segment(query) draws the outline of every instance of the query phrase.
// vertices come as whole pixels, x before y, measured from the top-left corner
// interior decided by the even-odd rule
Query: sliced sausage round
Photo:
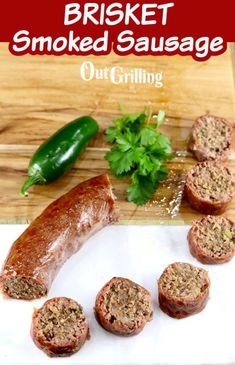
[[[200,312],[204,309],[208,301],[210,282],[208,274],[205,270],[194,266],[190,264],[177,262],[170,265],[166,268],[158,281],[158,287],[159,305],[163,312],[174,318],[181,319]]]
[[[199,117],[194,124],[192,128],[192,132],[189,147],[198,161],[215,160],[226,160],[231,152],[233,143],[233,128],[231,124],[225,119],[210,115],[205,115]]]
[[[235,224],[230,220],[224,217],[220,216],[208,216],[194,221],[188,235],[188,239],[190,251],[193,256],[198,259],[201,263],[206,264],[221,264],[229,261],[233,258],[235,249]]]
[[[234,180],[233,175],[229,168],[217,161],[206,161],[198,164],[189,171],[186,178],[185,189],[185,194],[188,201],[193,208],[204,214],[220,214],[224,212],[233,199],[234,193]]]
[[[152,319],[153,311],[153,306],[150,293],[144,288],[136,283],[125,278],[118,277],[114,277],[101,289],[96,298],[95,309],[95,315],[100,325],[108,331],[121,336],[128,336],[135,335],[142,331],[147,322]]]
[[[35,344],[49,356],[52,357],[62,357],[69,356],[78,351],[89,337],[89,332],[88,323],[83,311],[83,307],[74,300],[64,297],[58,297],[46,301],[42,307],[34,312],[32,320],[31,333],[32,338]]]

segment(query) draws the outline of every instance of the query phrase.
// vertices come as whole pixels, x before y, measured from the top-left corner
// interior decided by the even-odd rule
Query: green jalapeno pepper
[[[20,189],[20,193],[23,197],[28,195],[27,191],[29,187],[35,184],[49,184],[65,174],[73,165],[87,144],[97,133],[99,129],[98,123],[92,117],[84,116],[73,121],[67,124],[46,140],[36,151],[29,162],[28,171],[28,177],[25,181]]]

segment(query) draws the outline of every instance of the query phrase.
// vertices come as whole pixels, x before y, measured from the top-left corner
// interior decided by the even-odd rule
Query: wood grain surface
[[[235,121],[235,107],[231,51],[202,63],[196,62],[190,57],[140,57],[130,56],[120,57],[114,54],[102,57],[50,56],[31,56],[15,57],[9,53],[7,44],[1,43],[0,48],[0,206],[0,223],[23,223],[31,221],[51,202],[75,185],[88,178],[104,172],[109,173],[121,212],[121,223],[158,223],[179,224],[188,223],[200,214],[193,211],[182,197],[185,172],[196,162],[187,151],[187,143],[191,126],[196,117],[208,112]],[[169,165],[170,171],[169,179],[160,187],[151,203],[144,207],[138,207],[126,201],[126,193],[127,181],[120,181],[111,176],[104,156],[109,147],[105,142],[103,134],[105,128],[112,124],[112,120],[120,115],[120,104],[124,105],[127,112],[141,111],[148,104],[155,113],[160,109],[166,110],[167,120],[161,131],[171,137],[176,157]],[[93,140],[69,174],[49,186],[36,186],[31,188],[29,198],[19,198],[19,188],[27,174],[27,166],[30,158],[39,144],[60,127],[75,118],[84,115],[91,115],[96,118],[100,125],[99,135]],[[122,66],[125,72],[135,68],[143,68],[149,72],[163,72],[163,88],[157,88],[152,85],[128,84],[114,85],[108,80],[94,80],[87,82],[82,80],[80,74],[81,63],[88,60],[92,61],[96,68]],[[225,214],[235,220],[235,202]],[[229,165],[235,170],[235,154],[230,157]]]

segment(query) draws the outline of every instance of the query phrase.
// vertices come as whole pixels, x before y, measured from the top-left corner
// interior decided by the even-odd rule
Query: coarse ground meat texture
[[[210,162],[206,161],[198,164],[189,171],[186,178],[185,189],[185,195],[188,201],[193,208],[204,214],[220,214],[224,212],[233,199],[234,193],[234,178],[230,169],[217,161]]]
[[[198,118],[194,124],[192,128],[192,132],[189,147],[198,161],[215,160],[226,160],[231,152],[233,145],[233,128],[231,124],[225,119],[210,115],[205,115]]]
[[[181,319],[200,312],[205,308],[209,297],[209,293],[210,281],[207,272],[203,269],[199,268],[187,263],[182,263],[178,262],[170,265],[166,268],[158,281],[158,287],[159,305],[163,312],[174,318]]]
[[[135,335],[142,331],[147,322],[148,322],[152,319],[153,311],[153,306],[150,293],[144,288],[137,284],[125,278],[114,277],[101,289],[96,298],[95,309],[95,315],[100,325],[108,331],[121,336],[128,336]]]
[[[235,224],[230,220],[224,217],[220,216],[208,216],[194,221],[188,235],[188,239],[190,251],[192,255],[204,264],[221,264],[229,261],[233,258],[234,254],[235,246]]]
[[[40,309],[35,310],[32,320],[31,333],[32,338],[35,344],[49,356],[52,357],[62,357],[69,356],[78,351],[89,337],[89,331],[87,319],[85,317],[82,306],[73,300],[65,297],[58,297],[46,301]]]
[[[0,278],[0,286],[4,294],[13,298],[31,300],[46,295],[57,273],[63,264],[67,259],[81,248],[84,242],[98,231],[107,225],[118,220],[118,216],[111,184],[107,175],[100,175],[79,184],[69,192],[53,202],[42,212],[13,244],[5,261]]]

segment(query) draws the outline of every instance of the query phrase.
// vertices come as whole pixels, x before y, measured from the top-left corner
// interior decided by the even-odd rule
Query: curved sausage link
[[[91,236],[102,228],[110,223],[117,221],[118,217],[115,207],[115,198],[107,175],[102,175],[81,183],[66,194],[62,196],[47,207],[40,216],[36,218],[26,230],[13,244],[4,265],[0,278],[1,288],[4,293],[13,298],[30,300],[46,295],[58,271],[67,259],[81,248],[82,244]]]

